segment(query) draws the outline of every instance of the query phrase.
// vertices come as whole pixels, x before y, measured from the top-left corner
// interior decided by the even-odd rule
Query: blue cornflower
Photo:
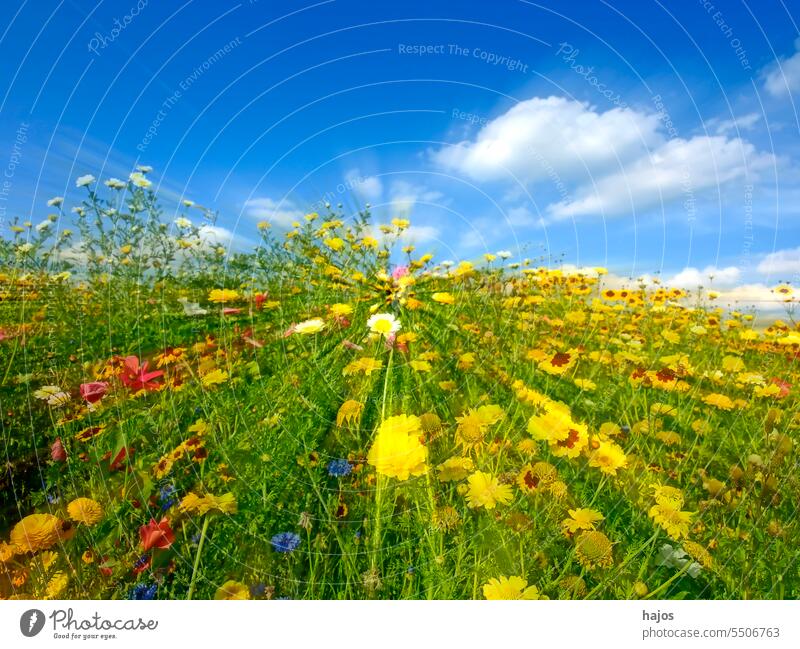
[[[143,583],[140,583],[133,587],[129,594],[128,600],[150,600],[154,599],[157,592],[157,584],[148,585]]]
[[[283,532],[273,536],[270,542],[276,551],[284,553],[289,553],[298,548],[301,542],[300,536],[292,532]]]
[[[176,489],[173,484],[168,484],[161,487],[159,493],[159,500],[161,503],[161,507],[162,511],[166,511],[177,503]]]
[[[350,474],[352,470],[351,464],[345,459],[337,459],[329,462],[327,466],[328,475],[339,478]]]

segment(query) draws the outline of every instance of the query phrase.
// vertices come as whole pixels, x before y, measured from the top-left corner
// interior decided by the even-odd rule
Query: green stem
[[[194,563],[190,584],[187,595],[187,600],[191,600],[193,596],[201,555],[210,519],[210,516],[205,516],[203,525],[201,531],[200,537]]]

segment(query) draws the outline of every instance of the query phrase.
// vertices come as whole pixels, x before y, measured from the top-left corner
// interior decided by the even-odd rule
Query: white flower
[[[68,393],[64,392],[59,386],[54,386],[43,386],[34,392],[34,397],[38,399],[47,401],[48,404],[52,406],[61,406],[68,402],[70,398]]]
[[[195,316],[204,315],[209,312],[205,309],[200,307],[198,302],[189,302],[187,298],[182,297],[177,299],[182,305],[184,309],[184,314],[188,316]]]
[[[48,229],[51,225],[51,221],[48,219],[37,224],[36,229],[37,231],[41,232]]]
[[[189,207],[193,207],[195,204],[195,202],[191,200],[187,199],[184,199],[182,202],[184,206]]]
[[[179,217],[173,222],[180,228],[188,228],[192,226],[192,222],[190,220],[183,217]]]
[[[442,261],[441,264],[443,267],[448,268],[452,267],[452,266],[456,263],[451,260],[444,260],[446,261]]]
[[[58,196],[48,200],[47,203],[48,206],[55,207],[62,205],[65,198]]]
[[[87,186],[96,181],[95,176],[88,174],[77,178],[76,183],[76,187],[80,188],[81,187]]]
[[[83,216],[85,212],[83,208],[78,206],[72,208],[71,211],[72,212],[81,216]]]
[[[367,326],[371,332],[387,337],[387,338],[401,329],[401,323],[394,315],[386,313],[379,313],[371,316],[367,322]]]
[[[293,332],[300,334],[312,334],[320,331],[325,328],[326,324],[321,318],[314,318],[299,323],[293,326]]]
[[[671,544],[664,543],[656,557],[657,561],[657,565],[677,570],[683,569],[691,561],[687,557],[687,553],[681,548],[674,548]],[[702,569],[700,565],[696,562],[692,561],[687,569],[687,573],[694,579],[698,577]]]
[[[501,258],[502,259],[506,259],[510,258],[512,255],[511,251],[505,250],[501,250],[496,253],[497,257]]]
[[[138,172],[132,172],[129,177],[130,181],[136,186],[142,188],[149,188],[152,184],[142,173]]]
[[[150,166],[146,165],[139,165],[135,168],[143,174],[151,173],[150,172],[154,169]]]
[[[33,248],[33,244],[29,243],[26,243],[22,244],[17,247],[17,251],[21,253],[26,253],[32,250]]]
[[[119,179],[115,178],[111,178],[107,180],[104,183],[107,187],[118,190],[126,187],[126,183]]]

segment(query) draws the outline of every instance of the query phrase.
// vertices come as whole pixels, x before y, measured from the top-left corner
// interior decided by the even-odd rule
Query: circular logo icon
[[[33,637],[40,633],[44,626],[45,622],[45,615],[41,610],[35,609],[31,609],[24,612],[20,619],[20,629],[23,635],[27,637]]]

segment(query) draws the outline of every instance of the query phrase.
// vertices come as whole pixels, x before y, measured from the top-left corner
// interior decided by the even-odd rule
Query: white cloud
[[[741,116],[730,119],[717,121],[710,121],[709,126],[716,125],[716,135],[725,135],[731,132],[737,132],[743,130],[751,130],[760,120],[762,116],[760,113],[752,112]]]
[[[792,249],[785,249],[776,251],[765,256],[763,260],[758,264],[757,269],[758,273],[773,275],[787,275],[800,273],[800,247]]]
[[[565,218],[588,215],[614,216],[682,200],[688,210],[694,211],[695,202],[700,194],[734,180],[745,178],[772,164],[774,159],[770,154],[758,153],[753,145],[739,138],[730,139],[720,136],[697,136],[687,140],[679,138],[668,141],[647,155],[627,165],[620,171],[608,175],[577,190],[575,199],[568,199],[548,206],[548,213],[555,218]]]
[[[573,176],[584,171],[591,175],[604,171],[623,160],[642,155],[648,146],[658,139],[658,116],[627,109],[615,108],[601,113],[596,111],[587,103],[552,96],[545,98],[536,97],[519,103],[481,129],[474,141],[463,141],[434,153],[434,160],[444,167],[463,173],[478,180],[508,179],[510,173],[526,182],[561,176]]]
[[[796,52],[788,58],[777,61],[769,66],[764,71],[764,86],[768,93],[775,97],[781,97],[789,93],[795,93],[800,91],[800,38],[794,42]]]
[[[692,212],[700,194],[731,181],[744,178],[773,163],[773,156],[758,152],[752,144],[740,138],[729,138],[722,135],[667,139],[659,115],[627,108],[615,108],[602,113],[587,103],[551,96],[521,102],[483,127],[473,141],[465,141],[433,152],[433,160],[444,167],[482,181],[511,180],[513,175],[526,184],[545,183],[558,190],[563,198],[547,207],[547,214],[554,219],[590,215],[614,216],[682,200]],[[751,124],[755,118],[751,114],[741,117],[741,125]],[[723,131],[733,126],[722,124]]]
[[[345,175],[345,180],[346,186],[360,197],[368,201],[376,201],[380,199],[383,191],[383,185],[380,179],[375,176],[362,176],[359,169],[355,168],[348,171]]]
[[[262,220],[267,220],[275,226],[287,228],[291,227],[291,223],[303,217],[303,212],[295,206],[293,202],[289,200],[276,201],[268,197],[247,200],[245,203],[245,213],[252,218]]]
[[[712,266],[707,266],[702,270],[692,267],[685,268],[665,282],[668,286],[672,286],[680,288],[694,289],[700,286],[717,288],[724,287],[734,287],[740,278],[740,268],[733,266],[719,268]]]
[[[440,203],[445,195],[438,191],[429,189],[423,185],[414,184],[407,181],[399,180],[392,183],[390,192],[391,196],[391,207],[395,214],[401,216],[408,216],[417,202],[432,203]]]

